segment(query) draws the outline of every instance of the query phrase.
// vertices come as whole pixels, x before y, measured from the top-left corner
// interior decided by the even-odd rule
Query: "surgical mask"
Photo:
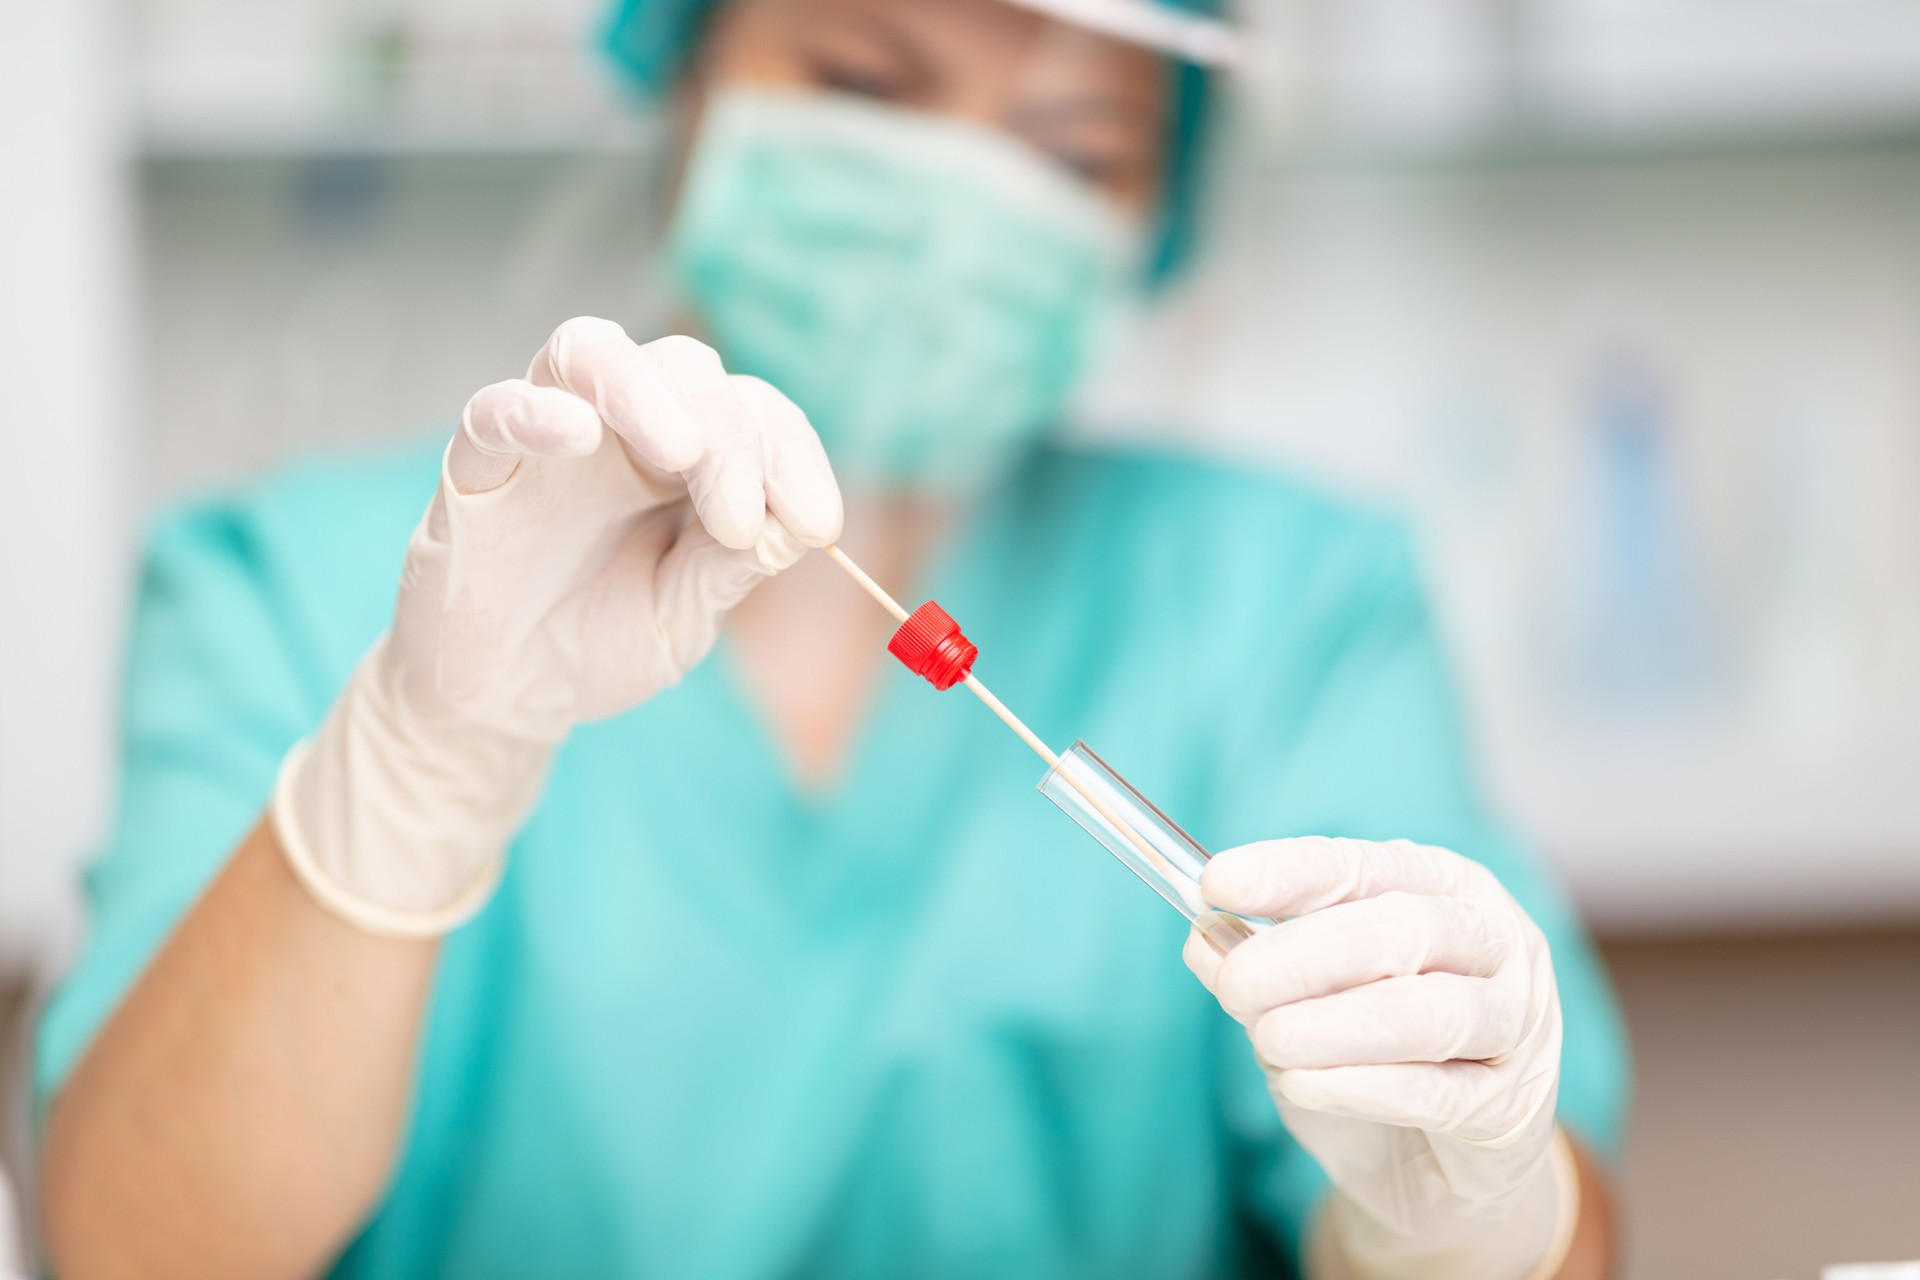
[[[1143,237],[1138,222],[1038,152],[998,131],[844,96],[729,89],[709,100],[667,243],[666,262],[671,281],[733,371],[761,376],[798,404],[814,424],[843,483],[967,492],[999,475],[1056,424],[1083,368],[1140,279]]]

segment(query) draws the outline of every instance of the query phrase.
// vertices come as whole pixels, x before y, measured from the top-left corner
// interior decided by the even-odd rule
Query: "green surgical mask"
[[[1141,278],[1142,230],[1122,210],[1027,146],[997,131],[847,97],[732,89],[708,102],[666,248],[670,279],[733,371],[761,376],[798,404],[814,424],[843,483],[964,491],[991,480],[1056,424],[1084,366]]]

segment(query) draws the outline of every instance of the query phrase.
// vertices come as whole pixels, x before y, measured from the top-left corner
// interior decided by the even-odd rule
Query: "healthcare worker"
[[[1076,378],[1116,313],[1159,288],[1188,251],[1221,24],[1136,0],[630,0],[613,37],[624,64],[670,99],[685,153],[661,264],[683,334],[633,333],[596,318],[563,322],[526,371],[475,392],[450,440],[297,470],[164,521],[150,543],[127,676],[123,789],[112,841],[89,874],[92,935],[38,1037],[46,1236],[60,1276],[859,1277],[1600,1276],[1609,1256],[1598,1162],[1620,1132],[1624,1049],[1599,963],[1554,884],[1486,820],[1407,542],[1394,525],[1288,483],[1160,453],[1066,449],[1050,439]],[[1181,936],[1179,918],[1033,793],[1034,761],[989,715],[883,664],[890,624],[813,549],[836,540],[903,596],[940,599],[984,648],[981,673],[1049,739],[1087,738],[1215,848],[1204,891],[1220,907],[1289,919],[1223,957]]]

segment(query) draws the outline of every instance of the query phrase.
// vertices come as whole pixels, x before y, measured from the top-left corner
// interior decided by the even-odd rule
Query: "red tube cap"
[[[965,638],[956,622],[936,602],[928,601],[913,612],[889,640],[888,650],[915,674],[924,678],[938,690],[947,690],[967,677],[978,654],[977,647]]]

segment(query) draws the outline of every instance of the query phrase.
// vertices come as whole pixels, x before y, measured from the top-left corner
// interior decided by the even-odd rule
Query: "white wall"
[[[102,830],[110,788],[112,683],[124,599],[130,435],[124,430],[130,332],[127,185],[107,5],[97,0],[10,7],[0,43],[0,737],[0,1055],[0,1086],[17,1080],[24,1040],[13,1037],[18,990],[45,978],[73,943],[77,922],[72,879],[82,851]],[[25,1167],[25,1101],[21,1091],[0,1087],[0,1275],[12,1275],[17,1248],[7,1189],[9,1173]]]
[[[126,481],[137,445],[124,429],[129,363],[131,265],[123,121],[109,6],[96,0],[11,7],[0,50],[0,337],[0,491],[0,854],[0,969],[59,951],[74,925],[69,888],[75,857],[101,831],[108,800],[113,675],[121,625],[128,520]]]
[[[152,463],[141,479],[141,504],[254,472],[294,451],[447,428],[473,388],[520,372],[557,322],[580,312],[633,321],[646,290],[653,166],[642,154],[208,156],[152,162],[146,168],[144,329],[153,336],[145,430]]]
[[[1218,448],[1284,459],[1354,492],[1403,504],[1419,522],[1503,809],[1567,870],[1590,913],[1614,929],[1913,920],[1920,907],[1920,505],[1920,144],[1795,142],[1730,151],[1648,149],[1466,154],[1430,163],[1320,163],[1271,174],[1244,205],[1230,236],[1245,254],[1198,292],[1167,332],[1175,354],[1101,397],[1116,421],[1193,423]],[[1605,585],[1602,561],[1621,532],[1606,486],[1595,386],[1622,351],[1653,372],[1671,527],[1653,548],[1672,582]],[[1660,656],[1624,673],[1602,659],[1639,648]]]

